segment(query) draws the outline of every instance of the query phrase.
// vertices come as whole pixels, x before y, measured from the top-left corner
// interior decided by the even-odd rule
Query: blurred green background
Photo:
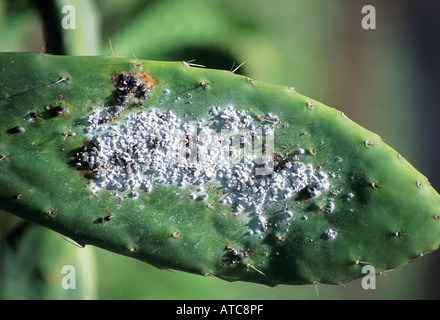
[[[245,62],[237,72],[262,81],[295,87],[297,91],[338,109],[363,126],[377,133],[404,156],[440,191],[440,151],[438,140],[440,131],[437,121],[440,117],[436,94],[440,80],[440,32],[439,5],[433,0],[326,0],[215,0],[131,0],[127,1],[105,0],[10,1],[0,0],[0,51],[37,51],[58,54],[81,55],[108,55],[151,60],[184,60],[214,68],[231,70]],[[0,213],[0,297],[4,299],[436,299],[440,298],[438,267],[440,263],[440,252],[432,253],[408,265],[377,277],[375,290],[363,290],[359,279],[340,286],[278,286],[274,288],[238,282],[234,283],[175,271],[158,270],[144,263],[91,247],[80,249],[68,242],[59,235],[36,226],[24,225],[7,213]],[[60,271],[64,265],[74,265],[78,284],[76,290],[63,290],[60,285],[63,275]],[[376,30],[364,30],[361,25],[363,5],[373,5],[376,10]],[[75,8],[75,29],[63,29],[60,22],[67,16],[60,11],[65,4]]]

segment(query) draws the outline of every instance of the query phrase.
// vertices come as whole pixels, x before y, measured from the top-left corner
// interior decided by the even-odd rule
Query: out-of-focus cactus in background
[[[137,59],[190,61],[212,68],[231,70],[246,61],[236,72],[261,81],[293,86],[300,92],[341,110],[358,123],[377,133],[425,175],[436,189],[440,189],[439,151],[436,144],[439,130],[435,123],[438,112],[433,95],[439,82],[439,22],[434,18],[436,1],[357,1],[282,0],[277,2],[239,0],[201,1],[196,0],[126,1],[48,1],[46,5],[38,1],[4,1],[0,1],[0,51],[38,51],[57,54],[80,55],[111,55]],[[29,226],[3,212],[0,217],[0,238],[3,247],[0,257],[0,272],[21,281],[21,283],[8,282],[9,287],[0,285],[0,297],[24,299],[28,298],[201,299],[290,299],[317,298],[314,286],[270,288],[256,284],[229,283],[213,278],[204,278],[186,273],[161,271],[140,262],[90,247],[79,249],[52,232]],[[397,270],[378,277],[375,289],[364,290],[358,280],[342,286],[318,286],[319,298],[416,298],[436,298],[440,295],[436,285],[440,280],[434,271],[440,260],[437,252]],[[59,292],[62,265],[76,265],[78,289]],[[361,23],[364,15],[361,8],[371,4],[376,10],[376,29],[364,29]],[[49,265],[45,260],[51,249],[44,246],[49,240],[58,254],[50,257],[56,261]],[[69,12],[75,20],[74,30],[61,23]]]

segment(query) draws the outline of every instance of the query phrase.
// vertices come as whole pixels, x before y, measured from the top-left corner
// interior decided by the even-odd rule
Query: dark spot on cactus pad
[[[80,148],[72,151],[70,155],[70,158],[69,165],[76,168],[77,170],[81,171],[83,175],[86,179],[90,179],[92,176],[93,171],[92,170],[91,166],[88,162],[84,161],[83,160],[84,155],[88,153],[93,147],[94,145],[89,142],[91,141],[85,140],[83,146]]]
[[[115,216],[112,214],[106,216],[102,216],[98,218],[93,222],[95,223],[101,223],[106,222],[112,220],[112,218]]]
[[[63,116],[65,113],[67,109],[65,106],[64,106],[58,105],[60,106],[55,106],[53,107],[49,110],[51,115],[55,117],[56,116]]]
[[[36,119],[41,118],[39,114],[39,112],[35,112],[34,110],[30,110],[29,113],[28,113],[24,116],[24,120],[29,121],[34,121]]]
[[[300,190],[297,196],[296,200],[304,200],[311,199],[319,195],[319,191],[315,190],[315,188],[308,186],[306,186],[306,187]]]
[[[44,106],[44,110],[42,114],[42,118],[45,119],[50,119],[56,117],[65,116],[68,110],[67,106],[59,105],[54,103],[52,104]],[[31,119],[37,118],[38,113],[36,117],[33,113]],[[29,114],[28,117],[29,119]]]
[[[24,127],[20,126],[16,126],[8,130],[7,131],[8,134],[13,134],[24,133],[26,131]]]
[[[152,86],[156,83],[155,79],[145,72],[138,73],[124,72],[112,74],[111,82],[116,84],[115,96],[116,104],[122,106],[126,105],[132,97],[141,98],[146,98],[150,91]]]
[[[286,167],[286,166],[289,161],[288,159],[284,157],[280,154],[275,152],[274,155],[274,169],[277,173],[278,172],[282,169]]]
[[[241,261],[242,260],[247,256],[247,253],[241,250],[233,248],[228,245],[227,245],[225,249],[227,250],[227,252],[223,257],[223,262],[227,265],[234,264]]]

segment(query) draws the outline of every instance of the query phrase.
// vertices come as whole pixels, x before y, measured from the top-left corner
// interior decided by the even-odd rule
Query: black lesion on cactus
[[[227,245],[225,249],[228,251],[223,255],[223,259],[222,260],[225,265],[231,265],[239,262],[246,258],[248,254],[247,252],[237,249],[230,247],[232,246]]]
[[[94,221],[95,225],[96,224],[107,222],[111,220],[115,216],[112,214],[106,216],[102,216],[98,218],[95,220]]]
[[[95,156],[97,152],[97,147],[94,142],[85,139],[83,146],[80,148],[73,150],[70,155],[70,159],[69,164],[74,167],[82,173],[86,179],[90,180],[96,177],[96,172],[101,169],[108,170],[107,166],[103,166]],[[109,160],[111,164],[121,166],[128,170],[132,162],[127,161],[122,155],[115,153],[113,157]],[[129,153],[134,153],[136,150],[136,146],[132,146],[126,150],[128,154]]]
[[[55,103],[51,103],[53,104],[47,105],[44,107],[42,112],[35,113],[37,112],[33,111],[31,112],[26,116],[31,120],[40,119],[38,118],[47,119],[45,120],[50,119],[57,117],[61,117],[66,115],[68,111],[68,107],[67,106]]]
[[[287,158],[278,153],[275,152],[273,156],[274,162],[274,171],[277,172],[281,171],[282,169],[286,168],[286,165],[290,160]]]
[[[86,161],[85,157],[95,145],[91,141],[85,140],[82,147],[75,149],[70,152],[69,160],[68,164],[76,169],[81,172],[86,179],[93,179],[93,173],[95,168],[92,167],[88,161]]]
[[[65,106],[60,105],[52,107],[50,110],[49,109],[51,115],[54,117],[59,116],[63,116],[65,113],[67,109]]]
[[[112,82],[115,83],[116,88],[114,92],[115,104],[121,106],[127,105],[132,97],[140,99],[144,99],[149,95],[150,89],[145,79],[141,79],[146,77],[141,73],[141,77],[137,77],[131,73],[122,72],[113,74],[111,78]]]
[[[146,99],[151,90],[151,87],[155,84],[155,80],[145,72],[137,73],[126,72],[125,71],[118,73],[113,73],[110,78],[111,83],[116,87],[111,96],[106,98],[106,107],[101,118],[98,123],[105,123],[117,120],[125,110],[125,108],[133,98],[137,99],[134,103],[135,108],[136,107],[142,106],[142,100]]]
[[[9,134],[14,134],[23,133],[27,130],[24,127],[20,126],[16,126],[11,128],[6,131]]]
[[[40,111],[35,111],[31,109],[24,117],[24,120],[29,121],[35,121],[41,119]]]
[[[316,191],[315,188],[308,186],[306,186],[298,192],[298,193],[295,200],[300,200],[298,201],[311,199],[315,197],[316,197],[317,193],[317,189]]]

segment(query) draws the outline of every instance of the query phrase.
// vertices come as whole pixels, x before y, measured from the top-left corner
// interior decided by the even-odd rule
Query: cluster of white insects
[[[236,214],[243,214],[249,217],[249,234],[264,232],[267,228],[267,218],[264,213],[265,205],[289,198],[301,191],[306,190],[310,198],[318,196],[329,188],[329,179],[324,172],[315,170],[312,165],[295,160],[284,161],[280,164],[274,159],[273,142],[275,125],[279,120],[277,116],[269,114],[264,117],[265,121],[252,117],[247,111],[235,109],[231,104],[222,108],[213,106],[206,118],[185,122],[171,111],[152,108],[127,115],[124,119],[116,121],[104,121],[108,116],[109,108],[98,108],[88,116],[86,130],[90,143],[86,151],[81,154],[81,162],[93,171],[92,191],[97,192],[103,189],[127,192],[133,197],[137,197],[141,191],[151,192],[156,185],[196,186],[197,191],[190,195],[190,200],[208,200],[208,194],[205,190],[207,184],[213,183],[217,184],[222,193],[221,203],[231,206]],[[284,219],[289,220],[292,216],[292,212],[286,210]]]

